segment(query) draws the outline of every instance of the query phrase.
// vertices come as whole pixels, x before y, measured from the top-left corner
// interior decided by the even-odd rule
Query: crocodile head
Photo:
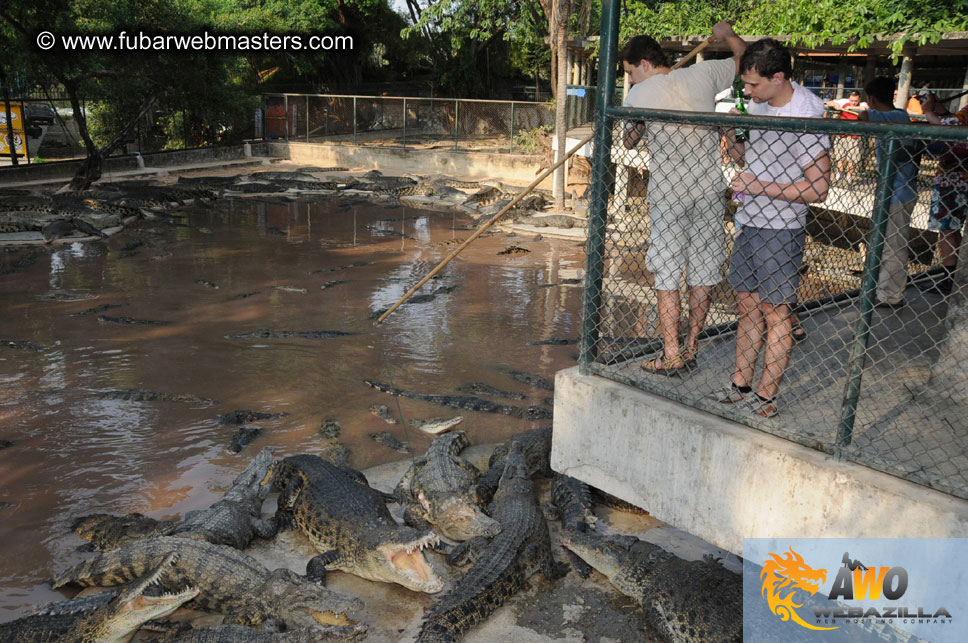
[[[399,584],[412,590],[427,593],[437,593],[443,589],[443,583],[425,557],[423,551],[426,546],[439,544],[439,535],[433,531],[420,531],[405,526],[374,532],[375,545],[367,548],[365,559],[358,562],[352,573],[374,580]]]
[[[530,494],[533,486],[530,477],[526,454],[520,442],[514,440],[509,447],[504,468],[494,499],[495,503],[499,502],[501,496],[507,495]]]
[[[130,583],[108,603],[94,611],[74,626],[65,640],[84,642],[117,643],[125,643],[130,640],[142,625],[149,620],[161,618],[174,612],[184,603],[194,598],[200,591],[196,588],[189,588],[177,593],[163,593],[153,596],[145,596],[145,591],[156,583],[162,575],[173,567],[178,555],[170,552],[159,565],[147,575]]]
[[[650,567],[673,555],[659,547],[630,535],[613,534],[605,535],[591,531],[583,532],[569,530],[561,532],[562,545],[573,552],[591,566],[607,577],[611,583],[626,595],[641,599],[646,586],[644,579]]]
[[[465,541],[478,536],[492,537],[501,532],[502,527],[500,523],[482,512],[476,505],[461,494],[434,494],[429,498],[422,491],[418,496],[418,500],[426,511],[430,521],[440,532],[444,536],[456,541]]]
[[[360,599],[348,596],[320,587],[288,569],[280,568],[271,572],[269,579],[260,591],[267,598],[271,617],[280,614],[285,615],[285,620],[304,626],[319,624],[335,626],[352,626],[356,624],[346,614],[363,610],[364,604]]]

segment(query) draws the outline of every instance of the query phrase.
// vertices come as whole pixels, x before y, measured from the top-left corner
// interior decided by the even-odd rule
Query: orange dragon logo
[[[767,600],[770,610],[783,621],[791,620],[804,627],[813,630],[828,630],[839,629],[836,627],[818,627],[805,622],[795,610],[804,605],[793,602],[796,590],[802,590],[812,595],[818,591],[826,579],[827,570],[821,569],[815,570],[805,563],[802,557],[790,548],[789,552],[781,556],[769,552],[771,559],[765,562],[760,577],[763,581],[761,593]]]

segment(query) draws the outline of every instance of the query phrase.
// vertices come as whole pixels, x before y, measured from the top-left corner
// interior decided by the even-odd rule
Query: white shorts
[[[725,196],[720,192],[686,197],[676,202],[658,201],[651,203],[651,238],[646,260],[647,267],[654,274],[654,287],[659,290],[678,290],[683,271],[686,270],[686,283],[690,286],[714,286],[723,280],[722,271],[725,259],[725,234],[723,223],[725,208]]]

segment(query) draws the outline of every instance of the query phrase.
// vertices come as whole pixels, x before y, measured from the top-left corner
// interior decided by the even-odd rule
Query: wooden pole
[[[429,273],[406,293],[392,306],[377,319],[374,325],[379,325],[401,305],[415,293],[428,281],[438,273],[451,261],[484,232],[495,224],[519,202],[580,149],[590,142],[595,134],[591,134],[576,145],[553,165],[545,171],[487,222],[479,228],[466,240],[446,257]],[[715,38],[711,36],[692,50],[671,68],[676,70],[683,65],[713,42]]]

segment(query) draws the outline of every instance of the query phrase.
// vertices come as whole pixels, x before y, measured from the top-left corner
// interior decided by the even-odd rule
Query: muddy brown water
[[[141,222],[104,242],[0,250],[0,339],[32,343],[43,351],[0,344],[0,439],[14,442],[0,453],[0,622],[16,618],[34,606],[70,596],[50,589],[51,575],[86,556],[74,550],[82,542],[68,530],[73,517],[95,512],[140,512],[158,518],[174,518],[212,503],[262,446],[274,445],[279,455],[321,451],[320,426],[328,419],[339,421],[352,464],[360,469],[408,457],[370,439],[367,434],[387,430],[422,454],[433,437],[386,422],[367,409],[382,403],[397,414],[397,399],[365,385],[367,378],[416,392],[456,394],[459,385],[479,381],[501,390],[524,393],[525,400],[486,398],[503,405],[549,407],[552,392],[516,381],[508,370],[537,374],[552,382],[555,371],[575,365],[577,345],[529,345],[553,337],[577,338],[580,322],[581,288],[560,283],[559,271],[581,267],[584,251],[573,241],[514,239],[500,233],[481,238],[418,294],[448,290],[427,302],[404,305],[376,330],[370,315],[388,307],[454,247],[439,242],[469,236],[472,223],[466,215],[344,200],[299,201],[227,198],[211,209],[192,209],[186,218]],[[399,398],[404,420],[463,415],[463,428],[475,444],[500,441],[513,433],[548,423],[451,408]],[[290,414],[283,418],[253,422],[263,433],[237,456],[225,451],[237,427],[218,424],[218,415],[238,409]],[[137,402],[99,398],[97,392],[128,389],[193,395],[219,402]],[[326,339],[226,339],[261,329],[355,333]],[[121,325],[99,321],[99,315],[167,323]],[[509,245],[527,247],[529,254],[497,255]],[[118,307],[78,316],[74,315],[106,304]]]

